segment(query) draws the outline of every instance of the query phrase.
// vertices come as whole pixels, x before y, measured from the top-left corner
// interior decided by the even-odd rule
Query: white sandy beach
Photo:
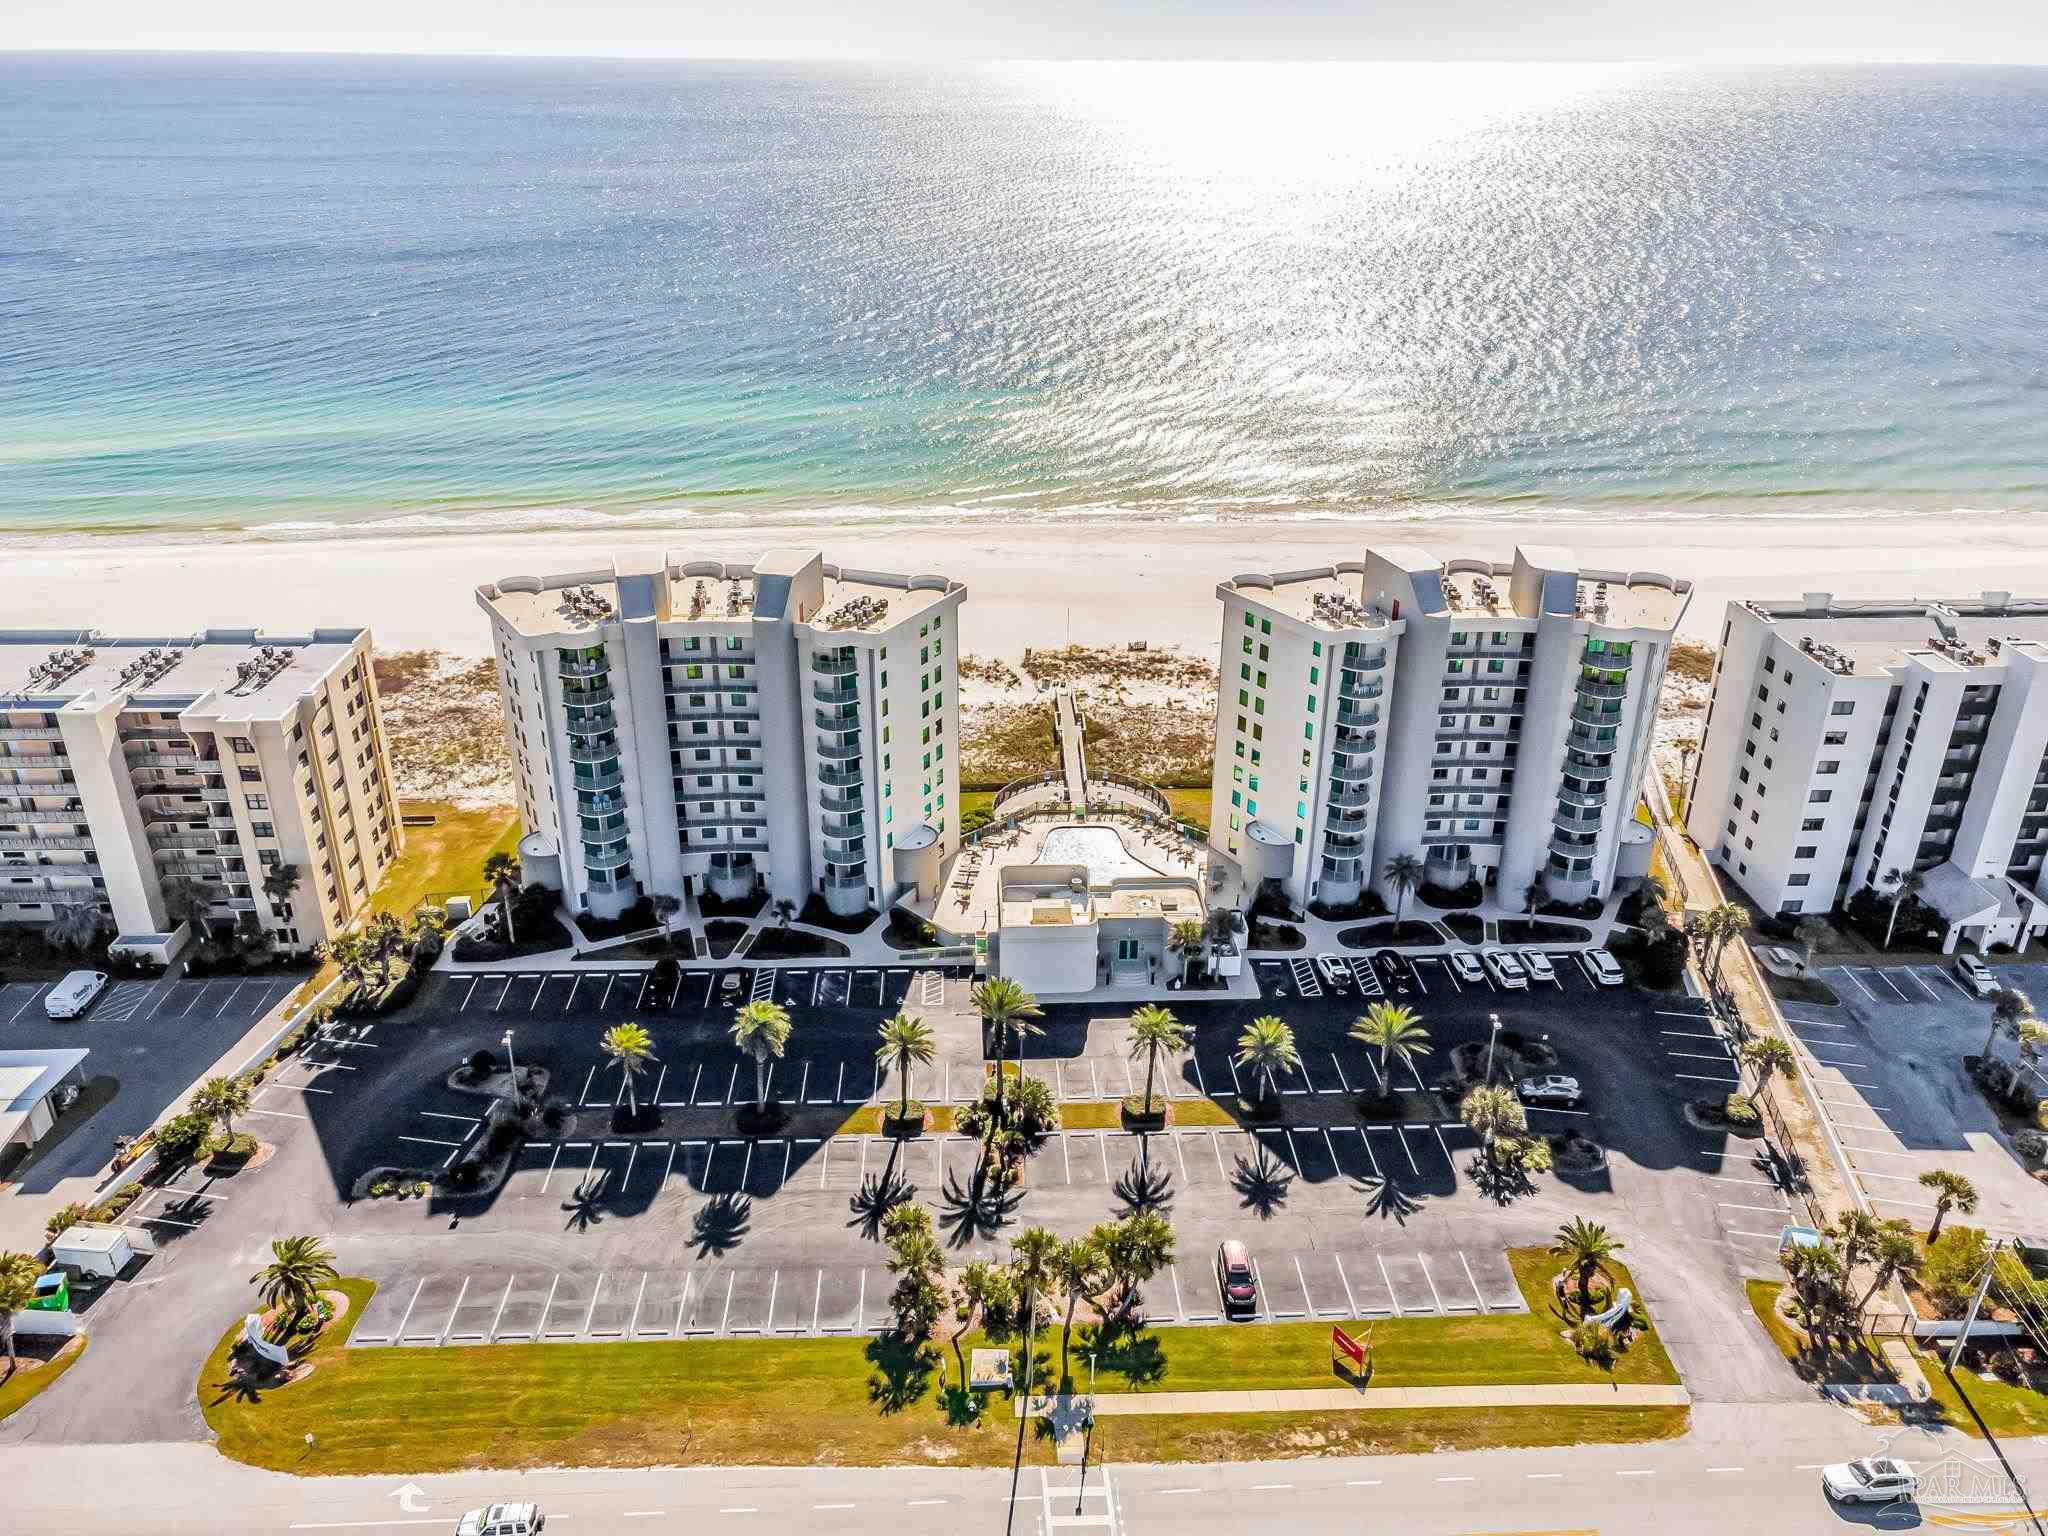
[[[963,636],[969,653],[1013,660],[1029,647],[1142,640],[1207,655],[1216,646],[1214,584],[1238,572],[1290,569],[1355,557],[1366,542],[1418,544],[1434,554],[1507,558],[1515,541],[1565,544],[1587,568],[1655,570],[1690,579],[1696,589],[1683,627],[1690,637],[1714,640],[1727,599],[1827,591],[1843,595],[1954,596],[1994,589],[2036,594],[2048,591],[2048,522],[2020,515],[1793,519],[1688,519],[1665,514],[1628,523],[1533,519],[1420,524],[1121,524],[1050,527],[789,525],[706,536],[696,531],[549,534],[311,540],[16,545],[6,556],[5,626],[175,635],[206,627],[259,627],[277,632],[366,623],[383,650],[427,647],[475,657],[488,652],[487,627],[472,595],[476,584],[504,576],[595,568],[622,550],[668,549],[677,559],[745,559],[773,546],[821,547],[829,561],[883,570],[944,573],[968,583]]]

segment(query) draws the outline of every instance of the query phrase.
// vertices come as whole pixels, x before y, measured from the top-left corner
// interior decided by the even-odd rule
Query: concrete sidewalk
[[[1085,1408],[1096,1416],[1166,1415],[1518,1407],[1645,1407],[1690,1405],[1690,1393],[1681,1385],[1553,1384],[1418,1388],[1341,1388],[1246,1391],[1116,1393],[1019,1399],[1017,1416],[1064,1416]]]

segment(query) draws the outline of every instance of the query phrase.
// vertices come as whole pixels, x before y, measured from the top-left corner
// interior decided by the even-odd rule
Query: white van
[[[537,1505],[530,1503],[504,1503],[469,1511],[463,1516],[456,1529],[456,1536],[537,1536],[545,1527],[545,1518]]]
[[[47,1017],[54,1020],[79,1018],[109,983],[109,977],[106,973],[80,970],[69,973],[43,998]]]

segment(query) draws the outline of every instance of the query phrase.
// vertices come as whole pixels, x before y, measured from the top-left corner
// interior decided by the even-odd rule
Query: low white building
[[[74,1047],[0,1051],[0,1176],[36,1146],[53,1129],[61,1096],[65,1088],[81,1086],[87,1050]]]
[[[1243,868],[1248,889],[1272,879],[1297,903],[1352,903],[1368,885],[1392,899],[1383,871],[1397,853],[1421,858],[1429,884],[1453,888],[1476,880],[1513,906],[1529,892],[1568,903],[1611,895],[1616,880],[1645,873],[1648,854],[1628,830],[1650,749],[1658,697],[1673,636],[1690,598],[1690,584],[1658,573],[1581,570],[1569,550],[1537,546],[1517,547],[1511,563],[1439,559],[1411,546],[1384,546],[1330,567],[1237,576],[1217,588],[1223,612],[1210,840]]]
[[[1888,902],[1907,870],[1920,876],[1920,896],[1946,923],[1945,945],[2014,943],[2048,928],[2048,601],[1995,592],[1944,600],[1845,600],[1820,592],[1792,600],[1728,604],[1703,744],[1689,785],[1686,825],[1695,842],[1765,911],[1790,918],[1833,910],[1867,886]]]

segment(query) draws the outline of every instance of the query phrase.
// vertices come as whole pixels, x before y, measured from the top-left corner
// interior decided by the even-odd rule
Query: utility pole
[[[1967,1315],[1946,1363],[1947,1372],[1953,1373],[1985,1297],[1994,1274],[1996,1257],[2005,1240],[2000,1239],[1993,1247],[1985,1265]]]

